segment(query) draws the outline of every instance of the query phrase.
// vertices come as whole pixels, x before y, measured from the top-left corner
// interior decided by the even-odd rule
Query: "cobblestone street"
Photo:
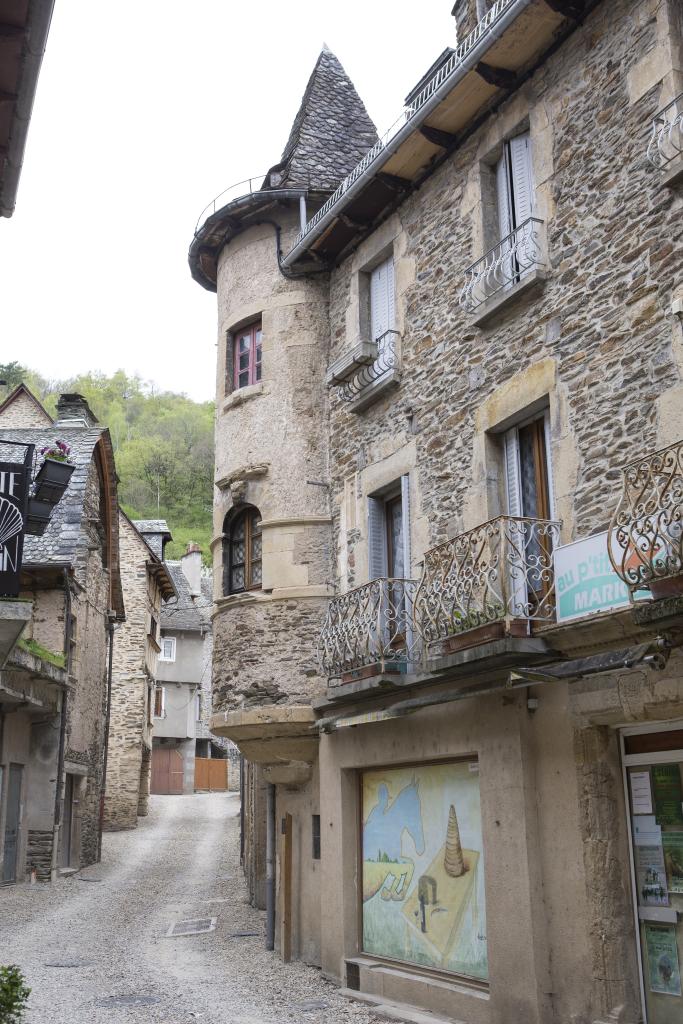
[[[367,1024],[372,1019],[365,1007],[347,1001],[314,970],[297,963],[284,967],[275,955],[264,950],[264,914],[250,908],[239,862],[239,801],[233,794],[152,797],[150,815],[135,830],[105,835],[102,862],[51,885],[20,885],[0,890],[0,964],[16,963],[24,972],[32,992],[26,1024],[90,1024],[126,1022],[162,1022],[166,1024],[277,1024],[295,1022],[317,1024]],[[216,931],[187,937],[166,938],[167,931],[180,920],[216,917]]]

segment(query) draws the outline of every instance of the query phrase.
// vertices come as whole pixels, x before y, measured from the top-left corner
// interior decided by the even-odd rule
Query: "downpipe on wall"
[[[275,805],[275,784],[267,783],[266,825],[266,949],[273,950],[275,937]]]

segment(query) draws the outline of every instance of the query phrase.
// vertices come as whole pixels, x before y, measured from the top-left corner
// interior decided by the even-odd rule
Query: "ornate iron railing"
[[[678,96],[653,118],[651,134],[647,150],[647,157],[652,164],[659,168],[664,168],[670,162],[683,153],[683,93]]]
[[[414,602],[416,628],[427,645],[487,624],[513,620],[552,621],[554,617],[555,589],[552,553],[560,538],[560,523],[546,520],[500,516],[426,552],[423,574]]]
[[[652,582],[683,574],[683,440],[635,461],[624,467],[622,493],[608,532],[608,552],[614,570],[632,591],[648,589]]]
[[[465,271],[466,282],[459,296],[460,305],[469,312],[474,312],[480,305],[493,296],[515,284],[534,269],[543,269],[545,265],[541,233],[543,221],[531,216]]]
[[[392,579],[385,578],[376,580],[330,600],[328,614],[319,639],[319,660],[324,674],[331,678],[339,677],[347,672],[369,666],[378,666],[379,672],[391,668],[395,671],[420,660],[420,640],[413,627],[413,602],[418,584],[416,580]]]
[[[358,179],[385,149],[398,132],[420,112],[424,105],[465,60],[473,48],[492,28],[500,17],[515,0],[496,0],[477,25],[456,49],[451,56],[437,71],[418,95],[347,176],[325,203],[307,223],[297,236],[294,244],[295,248],[344,195],[352,184]]]
[[[365,389],[387,375],[391,370],[400,369],[400,356],[399,347],[400,335],[398,331],[388,330],[377,339],[377,356],[373,363],[361,367],[355,375],[348,381],[339,386],[338,392],[341,398],[346,401],[351,401],[358,397]]]

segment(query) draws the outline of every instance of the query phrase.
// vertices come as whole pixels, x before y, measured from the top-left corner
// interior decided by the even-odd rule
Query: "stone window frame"
[[[260,510],[252,504],[242,504],[228,512],[224,522],[223,537],[223,597],[245,594],[262,589],[263,567],[262,534],[261,524],[262,518]],[[239,589],[233,589],[231,581],[234,567],[232,559],[235,529],[244,522],[245,527],[244,547],[245,551],[245,561],[236,564],[244,568],[244,586]],[[260,556],[255,559],[253,553],[254,541],[261,540]],[[253,569],[256,562],[260,568],[260,581],[255,583]]]
[[[477,190],[479,197],[479,216],[475,225],[471,265],[481,259],[501,242],[498,214],[498,200],[496,182],[496,167],[503,155],[505,144],[519,135],[528,134],[531,146],[531,169],[534,199],[534,215],[543,222],[540,234],[540,246],[544,269],[535,269],[527,273],[513,285],[495,294],[470,315],[474,326],[482,327],[500,311],[513,305],[522,294],[535,291],[542,286],[548,276],[549,258],[548,254],[546,205],[540,194],[540,182],[537,167],[535,145],[537,138],[532,111],[528,109],[506,125],[503,120],[495,141],[489,139],[486,148],[476,161]]]
[[[239,394],[246,395],[253,391],[261,390],[263,378],[263,315],[261,311],[233,324],[227,331],[225,339],[224,398]],[[258,327],[261,333],[260,347],[261,357],[258,363],[260,374],[256,380],[256,360],[254,364],[254,381],[250,378],[248,383],[240,386],[237,382],[237,366],[235,358],[235,347],[238,334],[248,328],[254,330]]]

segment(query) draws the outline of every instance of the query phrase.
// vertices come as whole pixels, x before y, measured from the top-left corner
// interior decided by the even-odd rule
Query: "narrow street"
[[[102,862],[51,885],[20,885],[0,890],[0,962],[20,965],[32,990],[26,1024],[88,1024],[128,1022],[231,1024],[278,1024],[285,1021],[333,1024],[367,1024],[372,1019],[365,1007],[345,1000],[315,970],[296,963],[284,967],[274,954],[264,950],[264,913],[251,909],[239,863],[239,801],[234,794],[152,797],[150,815],[135,830],[105,835]],[[180,920],[216,917],[216,931],[184,937],[166,938],[167,931]]]

